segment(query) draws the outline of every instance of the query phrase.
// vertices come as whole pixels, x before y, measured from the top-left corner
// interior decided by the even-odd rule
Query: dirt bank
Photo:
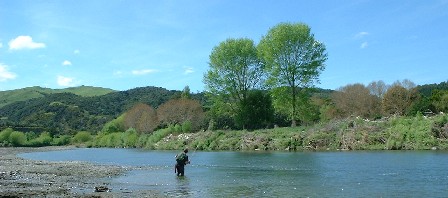
[[[109,185],[113,178],[129,170],[129,168],[125,167],[105,165],[97,165],[84,162],[55,162],[30,160],[17,157],[18,153],[48,151],[62,149],[69,149],[74,147],[45,147],[43,148],[0,148],[0,198],[3,197],[163,197],[158,192],[149,190],[139,191],[130,191],[126,189],[109,189]],[[95,187],[100,188],[97,190],[107,190],[110,192],[95,192]]]

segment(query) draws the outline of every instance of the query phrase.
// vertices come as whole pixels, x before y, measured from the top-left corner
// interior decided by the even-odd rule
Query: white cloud
[[[75,54],[79,54],[80,52],[80,50],[76,49],[76,51],[75,49],[73,53]]]
[[[30,49],[45,48],[45,44],[43,43],[38,43],[34,42],[30,36],[18,36],[17,38],[13,39],[9,42],[9,49],[11,50]]]
[[[13,73],[8,71],[7,67],[8,66],[1,63],[0,64],[0,82],[3,82],[9,80],[14,79],[16,78],[16,74]]]
[[[0,48],[4,47],[3,46],[2,42],[1,44],[0,42]]]
[[[137,75],[143,75],[157,72],[157,70],[151,69],[143,69],[141,70],[134,70],[133,69],[132,74]]]
[[[60,86],[73,86],[74,84],[74,78],[69,77],[65,77],[60,75],[58,76],[57,77],[57,84]]]
[[[66,60],[62,62],[63,67],[64,66],[69,66],[73,64],[69,61],[67,60]]]
[[[192,73],[194,73],[194,71],[192,67],[184,67],[184,74],[187,74],[185,75]]]
[[[355,35],[355,39],[359,39],[364,37],[370,34],[367,32],[363,32],[365,31],[361,32],[360,32]]]
[[[362,49],[369,47],[368,46],[368,42],[363,42],[360,47]]]

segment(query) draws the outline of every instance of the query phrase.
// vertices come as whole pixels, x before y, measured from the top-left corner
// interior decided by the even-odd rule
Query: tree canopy
[[[290,88],[289,94],[291,97],[291,110],[290,115],[294,127],[297,116],[297,102],[298,88],[308,88],[319,82],[318,77],[325,67],[325,62],[327,58],[326,48],[324,44],[315,39],[308,25],[301,23],[280,23],[269,30],[259,43],[258,48],[260,55],[263,59],[265,64],[265,70],[268,74],[268,84],[274,87],[283,87],[285,86]],[[274,99],[284,97],[274,95]]]

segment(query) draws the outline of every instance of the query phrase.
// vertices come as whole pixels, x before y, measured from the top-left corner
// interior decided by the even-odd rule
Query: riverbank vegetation
[[[62,145],[76,145],[86,147],[103,147],[136,148],[167,150],[189,148],[195,150],[279,150],[283,151],[322,150],[411,150],[448,149],[448,115],[439,115],[427,117],[420,114],[413,117],[392,117],[385,119],[373,121],[359,118],[349,118],[337,120],[306,126],[274,128],[250,131],[244,130],[222,130],[193,132],[184,132],[185,126],[177,125],[158,130],[152,133],[140,133],[132,128],[122,132],[112,132],[105,130],[95,135],[88,132],[79,132],[72,137],[68,136],[51,137],[49,133],[43,133],[38,136],[31,134],[6,129],[0,132],[0,142],[5,146],[39,146]]]
[[[0,146],[40,146],[73,144],[91,147],[117,147],[159,149],[180,149],[184,147],[201,150],[312,150],[415,149],[447,149],[446,142],[448,135],[447,117],[443,112],[448,112],[448,81],[437,84],[416,86],[411,80],[397,81],[389,85],[380,80],[365,85],[360,83],[345,85],[336,90],[317,89],[320,74],[326,67],[327,54],[325,44],[317,40],[308,25],[301,23],[281,23],[270,29],[258,43],[248,38],[229,38],[215,46],[210,54],[209,69],[202,78],[207,90],[200,93],[191,93],[187,85],[182,92],[155,87],[145,87],[122,91],[105,90],[92,87],[83,87],[82,92],[76,89],[61,93],[54,93],[35,88],[1,93],[4,106],[0,106]]]

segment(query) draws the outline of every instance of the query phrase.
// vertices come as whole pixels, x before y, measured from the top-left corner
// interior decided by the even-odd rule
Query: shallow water
[[[207,152],[191,151],[189,155],[192,163],[186,167],[186,177],[177,177],[174,173],[174,157],[177,152],[171,151],[150,151],[134,149],[80,149],[21,154],[21,157],[38,160],[63,161],[70,160],[137,167],[137,169],[114,179],[111,185],[111,189],[126,189],[130,191],[137,189],[149,189],[158,190],[171,197],[448,197],[448,152],[432,151],[383,151],[367,152],[363,151],[349,152]]]

